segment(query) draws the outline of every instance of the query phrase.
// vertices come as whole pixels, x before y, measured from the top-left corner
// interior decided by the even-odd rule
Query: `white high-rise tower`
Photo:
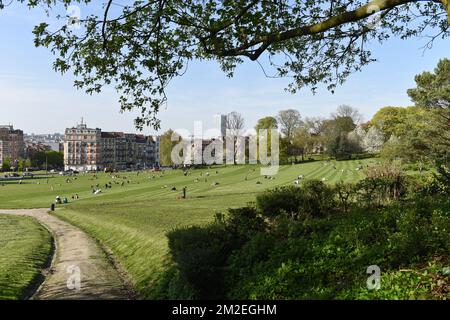
[[[227,119],[227,115],[220,114],[216,114],[215,116],[214,114],[214,123],[215,127],[220,133],[220,137],[224,137],[226,136],[226,132],[227,126],[226,127]]]

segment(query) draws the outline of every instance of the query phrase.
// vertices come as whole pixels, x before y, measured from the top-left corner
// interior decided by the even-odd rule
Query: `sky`
[[[288,80],[266,78],[257,63],[247,62],[238,67],[233,78],[227,78],[215,62],[191,62],[185,75],[174,80],[167,90],[168,104],[160,111],[161,127],[160,133],[170,128],[193,131],[195,121],[202,121],[204,130],[213,127],[213,114],[237,111],[244,115],[246,128],[252,128],[259,118],[270,115],[274,116],[281,110],[290,108],[297,109],[303,117],[314,116],[327,117],[340,104],[347,104],[359,109],[368,121],[379,108],[390,105],[407,106],[412,104],[406,93],[407,89],[415,86],[414,76],[425,70],[433,70],[439,59],[450,56],[450,40],[437,40],[431,50],[422,50],[427,38],[418,38],[406,40],[391,39],[382,44],[371,43],[372,55],[378,60],[354,74],[332,94],[322,87],[314,96],[307,87],[294,94],[285,92]],[[63,133],[66,127],[73,127],[83,118],[89,127],[98,127],[106,131],[117,131],[136,132],[133,121],[137,114],[132,112],[120,113],[116,93],[112,87],[100,94],[91,96],[73,88],[73,77],[69,74],[62,75],[52,70],[53,57],[47,48],[34,48],[32,31],[33,26],[47,19],[41,10],[29,10],[23,6],[13,5],[0,12],[0,124],[11,124],[27,133]],[[145,128],[143,134],[158,134],[151,128]]]

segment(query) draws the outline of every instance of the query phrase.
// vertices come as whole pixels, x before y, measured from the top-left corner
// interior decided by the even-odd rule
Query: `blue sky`
[[[182,128],[193,131],[194,121],[203,121],[205,129],[212,126],[212,116],[217,113],[226,113],[236,110],[243,114],[247,127],[253,127],[257,120],[263,116],[274,115],[280,110],[291,108],[298,109],[303,116],[328,116],[339,104],[348,104],[358,108],[367,120],[381,107],[389,105],[406,106],[411,104],[405,90],[414,86],[413,76],[425,70],[432,70],[440,58],[449,57],[450,40],[437,40],[432,50],[422,51],[427,38],[405,40],[392,39],[382,44],[372,43],[373,56],[379,60],[364,68],[362,72],[354,74],[332,94],[321,88],[314,96],[307,87],[294,95],[284,92],[288,80],[266,78],[256,63],[248,62],[238,67],[233,78],[227,78],[214,62],[202,63],[191,62],[184,77],[175,79],[167,91],[169,101],[166,109],[161,110],[162,130]],[[46,19],[41,10],[30,11],[20,6],[14,6],[0,12],[0,38],[2,42],[0,53],[0,124],[11,123],[29,133],[63,132],[66,127],[73,126],[83,117],[90,126],[106,130],[135,131],[133,124],[135,114],[128,112],[121,115],[114,88],[107,89],[100,95],[88,96],[72,87],[73,79],[69,74],[62,76],[52,70],[52,55],[46,48],[34,48],[32,30],[34,25]],[[156,133],[149,128],[143,131],[149,134]]]

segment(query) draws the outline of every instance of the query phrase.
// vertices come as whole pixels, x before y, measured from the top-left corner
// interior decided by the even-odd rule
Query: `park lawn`
[[[48,208],[58,194],[71,200],[71,195],[79,194],[81,201],[92,202],[101,199],[108,201],[115,199],[117,194],[128,195],[130,199],[135,195],[141,195],[145,198],[150,192],[152,195],[173,198],[170,188],[161,189],[165,184],[169,187],[175,186],[179,189],[186,185],[189,189],[188,193],[200,197],[206,192],[210,195],[227,193],[246,194],[256,193],[263,189],[291,183],[299,174],[305,174],[307,179],[320,179],[325,178],[327,182],[334,183],[341,180],[349,182],[361,179],[363,175],[361,171],[354,170],[360,163],[365,165],[375,161],[374,159],[332,162],[327,165],[320,161],[301,164],[280,166],[280,170],[273,180],[267,180],[260,176],[257,166],[231,166],[217,169],[219,174],[215,174],[215,169],[192,170],[194,175],[185,178],[180,170],[167,170],[163,178],[158,178],[159,173],[143,173],[138,176],[134,173],[129,172],[119,173],[120,177],[127,177],[130,183],[126,183],[123,188],[113,183],[113,188],[105,191],[104,184],[108,182],[114,182],[108,174],[101,173],[97,174],[98,179],[94,179],[92,174],[80,174],[74,181],[71,177],[55,175],[49,179],[45,178],[24,179],[20,185],[18,181],[0,182],[0,208]],[[104,193],[100,195],[92,195],[91,186],[98,184]],[[194,173],[201,172],[210,172],[207,183]],[[211,184],[216,181],[220,182],[218,186],[212,188]],[[201,180],[198,184],[193,182],[197,176]],[[255,185],[258,180],[262,181],[262,185]],[[248,181],[243,180],[248,173]],[[154,174],[156,179],[148,179]],[[122,181],[120,178],[114,181]],[[332,168],[334,164],[337,169]],[[69,183],[65,182],[69,178]]]
[[[42,268],[46,266],[51,250],[52,237],[49,232],[32,218],[28,217],[4,215],[0,215],[0,300],[19,299],[25,298],[32,293],[33,288],[36,284]]]
[[[181,170],[167,170],[161,178],[159,173],[142,173],[138,176],[134,173],[120,173],[119,176],[126,176],[129,183],[122,187],[113,183],[113,188],[94,196],[83,190],[79,190],[81,199],[65,206],[60,206],[56,212],[57,216],[83,229],[109,248],[128,273],[136,288],[147,298],[153,297],[152,290],[165,266],[164,262],[168,252],[166,232],[181,226],[204,224],[211,221],[215,212],[226,212],[227,208],[243,206],[254,200],[258,193],[268,188],[292,184],[298,175],[303,174],[308,179],[320,179],[324,178],[326,182],[333,183],[341,181],[355,182],[364,177],[362,171],[355,170],[359,164],[366,165],[376,160],[364,160],[326,163],[322,162],[312,162],[296,165],[283,165],[274,179],[267,179],[259,174],[259,166],[234,166],[192,170],[190,176],[184,176]],[[87,178],[80,176],[74,184],[75,189],[91,188],[92,180],[82,181]],[[102,185],[111,179],[108,175],[99,174],[95,183]],[[187,186],[187,200],[180,199],[183,186]],[[170,191],[174,185],[178,191]],[[61,192],[60,196],[71,196]],[[218,185],[212,186],[215,181]],[[61,188],[67,187],[63,184]]]
[[[204,224],[212,220],[215,212],[226,212],[227,208],[244,206],[249,202],[254,201],[257,194],[266,189],[284,185],[291,185],[301,173],[307,179],[323,179],[328,183],[335,183],[340,181],[355,182],[363,178],[363,172],[355,169],[360,165],[366,166],[376,162],[376,159],[331,162],[317,161],[300,164],[280,166],[279,171],[272,180],[260,175],[260,167],[255,165],[223,166],[191,170],[190,176],[184,176],[182,170],[167,170],[163,173],[157,172],[122,172],[114,175],[102,173],[95,174],[83,174],[73,177],[54,175],[51,179],[44,178],[25,180],[20,184],[14,181],[0,186],[0,208],[48,208],[57,195],[68,198],[70,203],[66,205],[58,205],[55,215],[81,228],[112,250],[115,256],[128,273],[136,288],[146,297],[152,297],[152,290],[165,266],[164,262],[168,251],[166,233],[174,228],[182,226]],[[90,187],[98,185],[102,190],[101,194],[93,195]],[[181,199],[183,186],[187,186],[187,199]],[[113,185],[112,189],[105,189],[105,182]],[[81,198],[75,201],[71,199],[76,193]],[[176,187],[177,191],[171,191],[172,187]]]

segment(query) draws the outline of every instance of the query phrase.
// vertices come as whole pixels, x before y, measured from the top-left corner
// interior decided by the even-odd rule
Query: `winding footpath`
[[[44,281],[32,298],[40,300],[69,299],[85,300],[96,299],[126,299],[130,296],[117,270],[112,266],[105,253],[94,240],[81,230],[64,221],[52,215],[48,214],[47,209],[30,209],[4,210],[0,209],[0,214],[9,214],[29,216],[35,218],[52,232],[56,243],[56,249],[51,268],[46,272]]]

